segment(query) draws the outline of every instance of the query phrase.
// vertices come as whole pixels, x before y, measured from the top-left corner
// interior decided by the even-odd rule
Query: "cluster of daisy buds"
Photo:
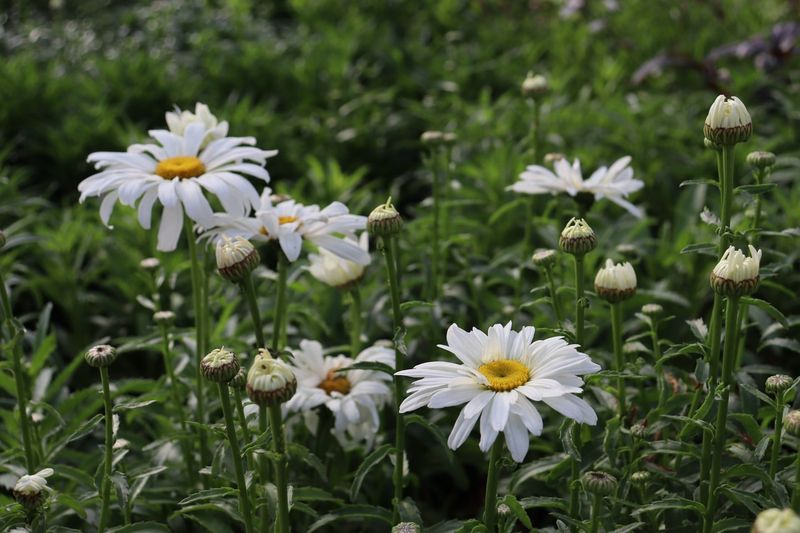
[[[637,280],[635,272],[631,264],[627,262],[620,264],[615,264],[611,259],[607,259],[605,266],[598,271],[594,282],[595,290],[600,297],[611,303],[617,303],[625,300],[633,296],[637,287]]]
[[[290,366],[282,360],[274,358],[267,349],[261,349],[255,359],[247,375],[246,389],[251,400],[261,406],[277,405],[286,402],[295,394],[297,387],[297,380]]]

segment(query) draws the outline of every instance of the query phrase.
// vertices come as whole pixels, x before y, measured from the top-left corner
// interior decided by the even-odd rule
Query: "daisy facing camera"
[[[218,383],[227,383],[236,376],[240,368],[240,364],[237,357],[232,351],[228,350],[223,347],[212,351],[202,359],[200,367],[201,374],[210,381]]]

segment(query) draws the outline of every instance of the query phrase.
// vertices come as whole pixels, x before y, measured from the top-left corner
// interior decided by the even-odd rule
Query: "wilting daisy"
[[[78,187],[81,203],[88,197],[102,196],[100,211],[102,221],[107,224],[115,203],[132,206],[138,202],[138,220],[145,229],[150,229],[153,204],[158,200],[164,206],[158,234],[158,249],[162,251],[175,250],[184,222],[184,211],[192,221],[208,225],[212,217],[212,209],[204,194],[204,190],[216,195],[226,212],[239,214],[259,205],[258,192],[244,176],[250,176],[269,182],[269,174],[263,166],[268,158],[275,155],[277,151],[267,151],[254,147],[255,139],[251,137],[224,137],[213,140],[204,145],[215,130],[209,128],[201,121],[194,121],[186,125],[181,134],[163,130],[152,130],[148,133],[158,144],[137,144],[130,146],[126,152],[96,152],[89,155],[88,162],[93,163],[99,172],[82,181]]]
[[[447,330],[447,344],[439,346],[457,357],[462,364],[447,362],[427,362],[396,374],[420,379],[412,384],[400,408],[402,414],[422,407],[441,408],[464,404],[448,440],[449,447],[454,450],[461,446],[480,418],[480,449],[488,452],[501,430],[504,434],[507,446],[514,460],[522,463],[529,446],[528,432],[536,436],[542,433],[543,421],[533,402],[543,402],[561,414],[578,422],[593,425],[597,422],[596,414],[586,401],[574,395],[582,392],[583,380],[577,376],[597,372],[601,367],[560,337],[533,342],[534,327],[524,327],[520,332],[512,331],[510,322],[504,326],[497,324],[489,329],[488,334],[476,329],[468,332],[454,324]]]
[[[322,345],[317,341],[302,340],[299,350],[293,350],[293,369],[298,381],[297,393],[286,405],[288,410],[294,412],[308,412],[323,405],[334,414],[334,435],[341,441],[366,441],[370,443],[379,430],[379,409],[391,399],[391,376],[383,372],[363,370],[338,371],[358,362],[380,362],[394,367],[394,351],[389,347],[373,346],[365,349],[354,359],[341,355],[324,357]],[[314,430],[316,426],[309,424],[309,429]]]
[[[366,217],[350,214],[348,208],[340,202],[333,202],[323,209],[315,205],[306,206],[291,199],[282,199],[274,204],[271,189],[265,188],[261,195],[260,202],[254,216],[216,214],[210,227],[209,236],[224,235],[229,237],[240,236],[250,240],[263,242],[277,240],[288,260],[292,262],[298,259],[304,241],[308,241],[321,249],[326,250],[339,257],[364,266],[371,261],[368,252],[360,246],[355,237],[355,232],[366,228]]]
[[[51,468],[46,468],[36,473],[21,476],[16,483],[13,489],[13,493],[17,501],[29,508],[36,507],[43,500],[44,492],[53,490],[48,486],[46,478],[51,476],[55,471]]]
[[[343,289],[349,288],[355,284],[363,277],[365,269],[364,265],[342,258],[323,248],[320,248],[320,254],[309,254],[309,272],[318,280],[332,287]],[[369,237],[367,232],[363,232],[358,240],[358,244],[364,251],[368,252],[369,248]],[[355,242],[348,238],[351,242]]]
[[[573,197],[581,193],[591,194],[597,200],[607,198],[639,218],[643,215],[642,211],[625,199],[630,194],[642,188],[645,183],[633,178],[633,171],[629,166],[632,157],[626,156],[617,160],[609,167],[599,167],[587,180],[583,179],[580,162],[577,158],[571,166],[564,158],[553,162],[555,173],[544,167],[537,165],[528,166],[520,176],[518,181],[507,188],[516,192],[528,194],[553,194],[566,193]]]

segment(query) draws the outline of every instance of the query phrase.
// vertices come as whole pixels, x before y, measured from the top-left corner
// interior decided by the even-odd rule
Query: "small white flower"
[[[553,161],[555,173],[544,167],[537,165],[528,166],[520,176],[518,181],[507,189],[526,194],[553,194],[566,193],[573,197],[581,193],[592,194],[596,200],[607,198],[640,219],[643,215],[642,211],[625,199],[628,195],[640,189],[645,185],[642,181],[633,178],[633,171],[629,166],[632,157],[626,156],[617,160],[609,167],[599,167],[587,180],[583,179],[580,162],[577,158],[571,166],[565,158]]]
[[[505,327],[497,323],[485,333],[477,329],[467,332],[454,324],[447,330],[447,345],[438,345],[457,357],[462,364],[446,362],[428,362],[396,374],[420,379],[412,384],[400,408],[402,414],[422,407],[441,408],[464,404],[448,440],[449,447],[454,450],[462,445],[475,425],[480,420],[480,449],[488,452],[500,431],[504,432],[507,446],[515,462],[522,462],[529,447],[528,433],[538,436],[543,432],[543,421],[533,402],[543,402],[561,414],[578,422],[593,425],[597,423],[597,415],[588,403],[575,395],[582,392],[583,380],[578,376],[599,371],[601,367],[560,337],[533,342],[534,327],[524,327],[520,332],[512,331],[510,321]]]
[[[784,509],[770,508],[759,513],[752,527],[752,533],[800,533],[800,517],[791,509]]]
[[[99,172],[83,180],[78,187],[81,202],[90,197],[101,196],[100,216],[106,226],[117,201],[128,206],[138,205],[138,221],[144,229],[150,229],[153,204],[158,200],[163,209],[158,235],[158,251],[171,251],[175,249],[184,223],[184,212],[194,221],[206,227],[212,219],[212,209],[202,190],[215,194],[227,212],[237,214],[245,212],[259,204],[258,192],[244,176],[250,176],[269,182],[269,174],[263,166],[268,158],[274,156],[278,151],[268,151],[253,147],[255,139],[251,137],[226,137],[213,140],[203,147],[209,133],[203,122],[194,121],[188,124],[180,135],[164,130],[152,130],[148,133],[159,144],[138,144],[130,146],[126,152],[96,152],[88,155],[88,162],[93,163]]]
[[[46,478],[51,476],[55,471],[51,468],[46,468],[34,474],[24,475],[17,481],[13,490],[15,494],[27,497],[36,496],[44,490],[52,490],[47,484]]]
[[[384,346],[374,346],[364,349],[355,359],[342,355],[324,357],[322,345],[317,341],[302,340],[299,350],[292,350],[294,372],[298,380],[297,394],[286,404],[288,410],[294,412],[305,412],[323,405],[334,414],[334,433],[341,441],[372,441],[380,428],[379,409],[391,399],[391,376],[383,372],[364,370],[337,371],[355,363],[367,361],[380,362],[394,367],[394,350]]]
[[[342,258],[323,248],[320,248],[320,254],[309,254],[309,272],[318,280],[332,287],[339,288],[347,288],[352,284],[357,282],[363,277],[365,269],[365,265],[359,264],[349,260]],[[367,232],[363,232],[356,244],[368,253],[369,248]],[[348,240],[355,243],[351,238],[345,238]]]
[[[195,112],[184,110],[180,110],[177,106],[175,112],[166,112],[166,120],[169,130],[173,133],[179,136],[183,136],[188,126],[193,123],[202,123],[207,131],[201,146],[203,147],[213,140],[223,138],[227,136],[229,126],[227,121],[219,122],[216,116],[211,113],[207,105],[198,102],[195,106]]]

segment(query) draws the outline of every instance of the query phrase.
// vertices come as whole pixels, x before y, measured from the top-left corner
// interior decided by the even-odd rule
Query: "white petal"
[[[287,258],[291,263],[298,259],[302,246],[302,238],[297,233],[291,232],[282,232],[279,237],[279,242],[281,247]]]
[[[179,203],[176,207],[164,207],[158,233],[158,240],[157,249],[160,251],[172,251],[176,248],[183,226],[183,210]]]
[[[100,216],[103,223],[107,226],[112,212],[115,204],[118,198],[118,194],[117,191],[113,191],[106,194],[101,203],[100,210]]]
[[[177,192],[189,217],[202,225],[208,225],[213,215],[213,213],[208,201],[203,194],[199,185],[189,178],[188,180],[181,180],[176,186]],[[196,125],[191,123],[190,127]]]
[[[463,408],[458,417],[448,438],[448,447],[453,450],[455,450],[461,446],[469,435],[478,420],[477,416],[469,418],[465,417],[464,410]]]
[[[511,404],[516,400],[517,394],[513,391],[507,392],[500,392],[495,395],[489,407],[491,418],[491,425],[494,430],[501,431],[505,428],[508,418]]]
[[[479,448],[485,452],[489,450],[497,438],[498,432],[491,427],[489,409],[484,409],[480,418],[480,435]]]
[[[527,430],[520,419],[515,415],[511,415],[504,430],[506,444],[511,454],[513,460],[519,463],[523,462],[529,447],[529,439]]]
[[[152,188],[144,194],[144,196],[140,199],[137,212],[139,224],[145,229],[150,229],[151,226],[152,210],[153,205],[158,196],[158,188]]]
[[[551,398],[543,398],[542,401],[561,414],[578,422],[594,426],[597,422],[597,416],[595,412],[588,403],[582,399],[570,394],[564,396]]]

